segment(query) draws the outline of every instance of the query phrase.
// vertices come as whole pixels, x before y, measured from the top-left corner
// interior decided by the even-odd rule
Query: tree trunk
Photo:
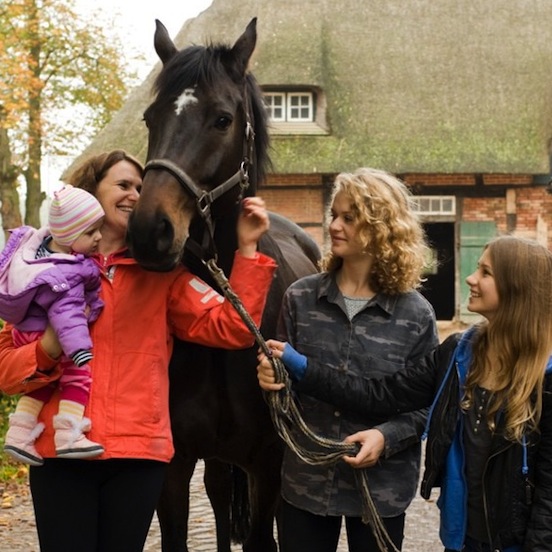
[[[5,239],[6,241],[9,234],[8,230],[22,225],[19,196],[17,188],[17,178],[20,173],[18,167],[12,164],[11,151],[7,130],[4,125],[4,110],[0,105],[0,203],[0,212]]]
[[[24,171],[27,187],[25,218],[25,223],[36,228],[40,228],[40,208],[45,195],[41,190],[42,131],[41,110],[41,100],[42,88],[44,84],[40,78],[40,62],[41,44],[39,32],[39,17],[37,5],[33,2],[28,21],[28,30],[30,45],[29,68],[35,77],[36,86],[29,89],[29,102],[28,113],[29,117],[28,140],[28,168]]]

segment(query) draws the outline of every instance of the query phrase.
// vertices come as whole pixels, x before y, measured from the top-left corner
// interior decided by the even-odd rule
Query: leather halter
[[[201,246],[188,237],[186,246],[203,261],[217,258],[216,247],[214,241],[215,222],[212,216],[211,206],[218,199],[238,185],[240,186],[239,195],[237,200],[238,204],[249,185],[249,170],[252,160],[255,133],[251,121],[249,110],[245,105],[246,124],[244,129],[243,152],[243,158],[237,171],[226,181],[209,191],[201,189],[197,184],[186,172],[173,162],[167,159],[154,159],[147,162],[144,168],[144,175],[151,170],[163,170],[170,173],[178,182],[187,194],[195,198],[197,211],[205,223],[206,229]],[[244,105],[247,104],[247,94],[244,94]]]

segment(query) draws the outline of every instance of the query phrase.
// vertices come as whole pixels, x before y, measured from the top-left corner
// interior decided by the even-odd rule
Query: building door
[[[437,320],[452,320],[455,315],[455,255],[454,222],[428,222],[423,225],[432,252],[428,270],[424,276],[425,281],[420,291],[432,305],[435,311]]]

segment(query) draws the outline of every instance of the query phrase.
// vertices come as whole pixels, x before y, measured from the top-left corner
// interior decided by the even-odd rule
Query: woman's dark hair
[[[80,166],[76,168],[73,172],[66,180],[67,183],[79,188],[83,189],[96,196],[97,189],[99,184],[105,177],[107,173],[113,166],[122,161],[126,161],[134,165],[139,172],[140,176],[143,176],[143,166],[137,159],[123,150],[115,150],[100,154],[92,157],[83,162]]]

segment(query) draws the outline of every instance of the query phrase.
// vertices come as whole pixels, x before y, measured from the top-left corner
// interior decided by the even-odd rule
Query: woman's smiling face
[[[99,184],[95,195],[105,211],[105,217],[103,231],[110,230],[113,234],[117,234],[124,237],[127,229],[129,217],[138,199],[142,184],[142,180],[139,172],[136,166],[124,160],[117,163],[110,168],[104,178]]]
[[[493,270],[490,260],[489,250],[487,248],[480,257],[476,271],[466,278],[466,282],[470,290],[468,305],[468,310],[481,315],[490,320],[494,317],[498,309],[499,303],[499,298]]]

